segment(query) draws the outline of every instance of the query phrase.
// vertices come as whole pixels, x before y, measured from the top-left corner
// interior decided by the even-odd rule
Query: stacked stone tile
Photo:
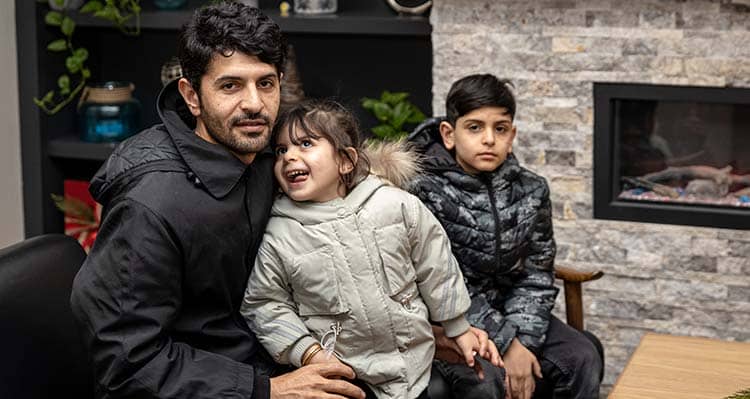
[[[674,334],[712,337],[750,342],[750,231],[594,220],[592,216],[593,136],[592,81],[688,85],[750,87],[750,2],[743,0],[702,1],[696,0],[546,0],[435,0],[431,14],[433,50],[433,111],[437,115],[445,113],[443,102],[452,81],[471,73],[490,73],[513,80],[518,94],[517,137],[514,149],[523,164],[548,179],[552,191],[556,236],[559,246],[558,262],[583,269],[605,270],[606,277],[585,286],[584,299],[587,327],[602,339],[608,352],[604,396],[625,365],[644,332],[651,331]],[[559,299],[555,313],[564,316],[564,303]]]

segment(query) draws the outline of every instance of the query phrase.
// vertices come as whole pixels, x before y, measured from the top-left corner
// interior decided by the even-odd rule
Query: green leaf
[[[49,102],[53,99],[54,93],[54,91],[50,91],[46,93],[46,94],[42,99],[43,102]]]
[[[420,123],[426,119],[426,117],[422,111],[414,105],[410,103],[410,106],[411,110],[410,115],[406,122],[409,123],[414,123],[412,124]]]
[[[84,68],[81,70],[81,74],[84,79],[88,79],[91,75],[91,73],[89,69],[88,68]]]
[[[60,26],[62,22],[63,18],[63,16],[60,12],[54,11],[49,11],[45,16],[45,22],[47,25],[56,26]]]
[[[392,116],[392,111],[391,107],[387,104],[380,102],[374,104],[373,111],[377,119],[383,122],[389,120]]]
[[[70,87],[70,79],[68,75],[64,74],[59,77],[57,82],[58,86],[61,90],[69,89]]]
[[[386,139],[389,138],[394,137],[397,133],[397,131],[390,126],[388,125],[379,125],[373,128],[372,129],[373,133],[378,137]]]
[[[371,111],[375,108],[375,103],[379,102],[378,100],[371,98],[370,98],[364,97],[366,98],[362,98],[361,103],[363,108],[367,110]]]
[[[91,0],[84,4],[79,10],[79,12],[84,13],[93,13],[98,11],[102,9],[103,8],[103,4],[99,1],[95,0]]]
[[[386,99],[382,100],[393,106],[394,106],[404,101],[408,98],[409,94],[405,92],[396,92],[392,93],[385,91],[384,96],[387,92],[387,101]]]
[[[68,57],[67,57],[65,62],[67,70],[71,73],[75,74],[76,73],[81,69],[81,65],[80,60],[79,61],[76,57],[70,56]]]
[[[83,201],[73,197],[66,197],[55,194],[50,194],[55,205],[60,211],[64,212],[67,216],[80,219],[80,222],[92,223],[96,223],[96,221],[92,207]]]
[[[58,39],[51,42],[47,45],[47,50],[56,52],[63,51],[67,49],[67,41],[64,39]]]
[[[73,56],[80,60],[81,64],[82,63],[88,59],[89,54],[87,49],[83,48],[79,48],[74,51]]]
[[[64,7],[65,3],[65,0],[53,0],[53,2],[56,6],[60,7]]]
[[[409,117],[411,113],[411,110],[408,103],[404,102],[399,102],[393,109],[393,117],[391,123],[390,123],[395,129],[400,130],[405,122]]]
[[[75,28],[75,23],[72,19],[68,17],[64,17],[62,21],[61,28],[62,33],[66,36],[70,37],[72,34]]]

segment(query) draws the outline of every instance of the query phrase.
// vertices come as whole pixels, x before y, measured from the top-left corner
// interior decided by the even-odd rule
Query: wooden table
[[[665,398],[698,399],[723,398],[743,389],[750,388],[750,343],[728,342],[705,338],[676,336],[648,333],[643,338],[616,383],[608,399],[656,399]]]

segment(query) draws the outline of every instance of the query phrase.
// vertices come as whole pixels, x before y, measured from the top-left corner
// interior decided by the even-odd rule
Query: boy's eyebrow
[[[480,119],[468,119],[463,122],[464,124],[469,123],[475,123],[482,124],[486,123],[482,120]],[[512,121],[510,120],[501,120],[494,123],[505,124],[512,124]]]

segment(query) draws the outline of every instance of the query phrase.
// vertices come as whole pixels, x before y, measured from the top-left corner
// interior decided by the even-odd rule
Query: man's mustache
[[[230,121],[231,125],[236,125],[242,123],[251,122],[259,120],[262,120],[266,125],[270,125],[271,123],[270,117],[268,115],[261,113],[255,113],[253,114],[247,114],[239,116],[233,117]]]

